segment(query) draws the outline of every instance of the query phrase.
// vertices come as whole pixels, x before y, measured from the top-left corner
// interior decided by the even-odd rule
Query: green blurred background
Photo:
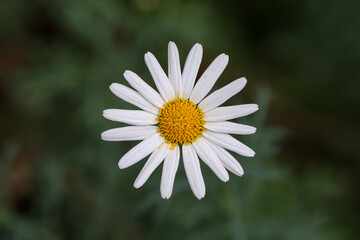
[[[113,239],[359,239],[359,170],[360,44],[360,1],[320,0],[293,1],[285,0],[226,1],[104,0],[75,1],[71,0],[1,0],[0,5],[0,99],[1,113],[0,124],[0,239],[32,240]],[[102,142],[100,132],[121,125],[102,118],[102,110],[109,108],[134,108],[111,94],[108,87],[112,82],[126,83],[121,74],[128,69],[137,73],[149,83],[153,84],[143,59],[144,53],[149,50],[156,55],[163,67],[167,70],[167,45],[170,40],[178,45],[182,65],[192,45],[199,41],[204,47],[204,56],[200,71],[202,73],[217,55],[224,52],[230,56],[230,63],[215,87],[220,87],[239,77],[246,76],[249,82],[243,91],[226,104],[255,102],[261,106],[259,112],[238,121],[258,127],[256,135],[238,137],[257,152],[254,158],[237,157],[246,172],[241,178],[232,175],[229,183],[223,183],[202,163],[202,169],[207,189],[207,196],[201,202],[194,197],[188,185],[182,163],[176,177],[173,195],[170,200],[161,200],[159,188],[161,168],[157,169],[145,185],[136,191],[132,185],[144,162],[122,171],[117,168],[118,159],[136,142]]]

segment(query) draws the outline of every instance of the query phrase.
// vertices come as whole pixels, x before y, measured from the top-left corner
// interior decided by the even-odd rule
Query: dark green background
[[[360,5],[358,1],[323,0],[283,1],[175,1],[153,0],[120,1],[32,0],[1,0],[0,5],[0,104],[1,108],[0,129],[0,239],[30,240],[77,239],[264,239],[357,239],[359,227],[359,170],[360,44]],[[203,46],[205,55],[199,72],[203,72],[217,55],[224,52],[230,56],[230,63],[215,87],[220,87],[239,77],[246,76],[249,82],[243,91],[226,104],[257,103],[260,107],[259,112],[238,121],[256,126],[258,130],[256,134],[239,138],[257,152],[254,158],[237,157],[246,173],[240,178],[233,175],[228,183],[223,183],[202,163],[202,169],[207,189],[207,196],[201,202],[193,196],[187,182],[182,163],[179,168],[171,200],[162,200],[159,191],[161,168],[157,169],[146,184],[137,191],[132,185],[145,160],[126,170],[118,170],[117,161],[135,142],[102,142],[100,136],[101,131],[121,125],[102,118],[102,110],[109,108],[133,108],[111,94],[108,87],[112,82],[126,83],[121,74],[128,68],[153,84],[143,59],[144,52],[151,51],[156,55],[163,67],[167,70],[167,45],[170,40],[178,45],[182,65],[192,45],[199,41]]]

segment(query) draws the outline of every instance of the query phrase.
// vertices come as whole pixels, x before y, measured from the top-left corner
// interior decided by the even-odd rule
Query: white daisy
[[[255,155],[254,151],[228,134],[251,134],[257,131],[255,127],[226,121],[248,115],[258,110],[258,104],[248,104],[218,107],[243,89],[246,83],[246,78],[239,78],[206,97],[225,68],[228,63],[229,57],[225,54],[219,55],[210,65],[195,84],[195,80],[201,62],[203,50],[201,44],[195,44],[191,49],[181,73],[181,69],[178,50],[174,42],[169,42],[168,49],[168,77],[164,72],[154,55],[148,51],[145,55],[145,62],[151,74],[159,93],[131,71],[125,71],[124,77],[135,90],[121,84],[115,83],[111,84],[110,89],[116,96],[138,107],[143,110],[133,110],[111,109],[105,110],[103,114],[106,119],[134,125],[107,130],[101,134],[102,139],[108,141],[128,141],[143,140],[125,154],[119,161],[118,165],[121,170],[136,163],[151,154],[134,183],[134,188],[139,188],[144,184],[155,169],[164,161],[160,188],[162,197],[167,199],[171,197],[175,176],[178,168],[181,149],[185,171],[191,188],[195,196],[199,199],[205,197],[205,185],[200,167],[199,157],[224,182],[229,181],[229,175],[226,169],[239,176],[243,176],[243,169],[236,159],[227,150],[250,158]]]

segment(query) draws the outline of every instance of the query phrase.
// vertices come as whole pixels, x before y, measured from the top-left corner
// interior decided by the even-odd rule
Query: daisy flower
[[[133,89],[118,83],[111,84],[110,89],[115,95],[123,100],[136,106],[143,110],[108,109],[103,112],[103,116],[107,119],[132,125],[108,130],[101,134],[101,138],[106,141],[133,141],[142,140],[119,160],[118,165],[121,170],[136,163],[150,155],[134,183],[135,188],[141,187],[147,180],[155,169],[163,162],[162,174],[160,188],[162,198],[167,199],[171,196],[175,177],[179,164],[181,153],[188,181],[194,195],[199,199],[205,196],[206,189],[200,166],[199,158],[224,182],[229,180],[228,170],[239,176],[243,176],[243,170],[240,164],[227,150],[231,151],[246,157],[253,157],[255,152],[229,134],[251,134],[257,131],[255,127],[226,121],[248,115],[258,110],[258,104],[248,104],[218,107],[243,89],[246,83],[246,78],[240,78],[217,90],[207,96],[228,63],[229,57],[225,54],[220,54],[210,65],[195,84],[196,78],[203,55],[202,45],[195,44],[188,55],[182,72],[181,69],[178,50],[174,42],[168,42],[168,76],[164,71],[153,54],[148,51],[145,55],[145,61],[157,88],[158,92],[151,87],[136,74],[128,70],[124,72],[124,77]]]

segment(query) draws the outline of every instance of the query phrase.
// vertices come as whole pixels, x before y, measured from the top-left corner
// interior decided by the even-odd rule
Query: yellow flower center
[[[171,150],[178,144],[189,144],[195,141],[198,137],[202,136],[202,132],[204,131],[204,126],[205,122],[203,119],[204,115],[201,109],[199,108],[191,101],[183,98],[179,99],[178,98],[168,102],[163,108],[159,110],[159,114],[157,118],[160,135],[164,137],[168,143],[172,143]]]

